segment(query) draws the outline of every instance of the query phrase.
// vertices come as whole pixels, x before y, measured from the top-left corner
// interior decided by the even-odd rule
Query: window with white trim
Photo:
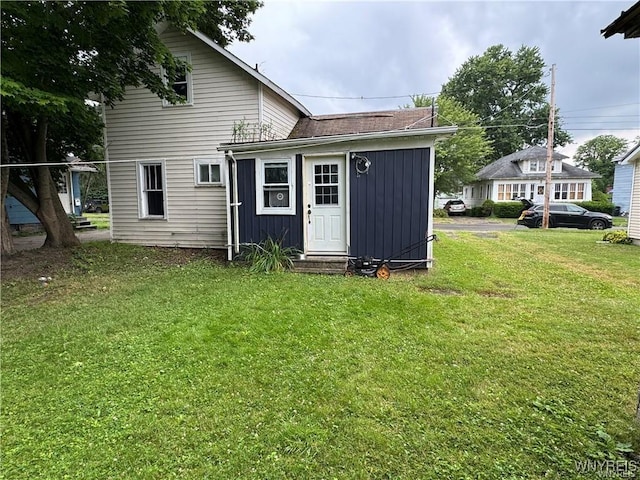
[[[584,200],[585,184],[581,182],[579,183],[555,183],[554,199],[559,200]]]
[[[295,187],[294,183],[295,175],[295,165],[294,158],[283,158],[281,159],[256,159],[256,214],[290,215],[295,215]]]
[[[175,76],[173,79],[169,79],[163,68],[162,73],[166,85],[170,84],[175,93],[180,97],[184,99],[184,103],[180,103],[172,104],[166,100],[163,100],[163,106],[168,106],[193,105],[193,94],[192,77],[191,72],[187,66],[183,66],[182,68],[178,68]],[[176,54],[175,57],[179,60],[191,65],[190,54]]]
[[[194,172],[195,182],[197,186],[223,185],[224,181],[223,161],[219,159],[196,158],[194,161]]]
[[[165,206],[166,200],[166,193],[164,177],[164,163],[160,161],[158,162],[138,162],[138,169],[139,191],[139,214],[140,218],[156,218],[161,219],[166,218],[166,210]]]

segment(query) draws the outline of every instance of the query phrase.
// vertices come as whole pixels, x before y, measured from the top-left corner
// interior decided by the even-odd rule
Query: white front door
[[[346,235],[346,214],[345,157],[340,155],[306,158],[306,181],[304,209],[307,237],[307,253],[334,254],[347,254]]]

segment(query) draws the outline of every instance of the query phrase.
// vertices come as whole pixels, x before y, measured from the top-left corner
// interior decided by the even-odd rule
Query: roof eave
[[[272,90],[281,97],[299,110],[303,114],[306,116],[312,116],[311,112],[298,101],[284,90],[258,71],[252,68],[243,61],[202,33],[196,30],[188,29],[188,31],[209,46],[246,72],[260,82]]]
[[[339,135],[324,136],[320,137],[308,137],[270,141],[266,141],[245,143],[229,143],[221,144],[217,149],[221,151],[231,150],[240,153],[248,153],[255,151],[275,150],[305,146],[314,146],[326,144],[342,143],[359,140],[381,140],[397,138],[407,138],[423,136],[430,136],[436,139],[454,134],[459,128],[455,126],[453,127],[433,127],[421,129],[399,130]]]

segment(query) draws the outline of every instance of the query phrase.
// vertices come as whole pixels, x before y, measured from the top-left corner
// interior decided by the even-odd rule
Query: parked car
[[[90,198],[85,201],[83,212],[92,213],[105,213],[109,212],[109,208],[108,199],[102,198]]]
[[[569,203],[549,203],[549,228],[560,227],[601,230],[612,227],[612,216],[598,212],[591,212],[577,205]],[[539,204],[535,205],[529,201],[523,199],[522,202],[526,208],[521,214],[517,223],[531,228],[541,228],[543,221],[543,214],[544,206]]]
[[[444,209],[448,214],[449,216],[458,215],[465,215],[466,211],[466,207],[463,201],[458,199],[459,200],[450,200],[445,203]]]

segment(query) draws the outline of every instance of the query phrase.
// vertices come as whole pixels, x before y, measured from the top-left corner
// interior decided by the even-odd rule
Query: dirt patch
[[[19,280],[36,280],[40,277],[59,276],[64,273],[83,272],[83,258],[92,256],[92,247],[67,248],[43,248],[22,251],[10,256],[2,255],[0,267],[1,278],[2,283]],[[141,269],[148,265],[165,265],[169,266],[184,265],[199,259],[205,259],[219,263],[225,262],[226,252],[221,250],[180,248],[144,247],[141,258],[138,254],[135,259]]]
[[[428,293],[439,295],[454,296],[458,296],[463,295],[463,292],[453,289],[433,287],[428,287],[417,285],[418,290]]]

